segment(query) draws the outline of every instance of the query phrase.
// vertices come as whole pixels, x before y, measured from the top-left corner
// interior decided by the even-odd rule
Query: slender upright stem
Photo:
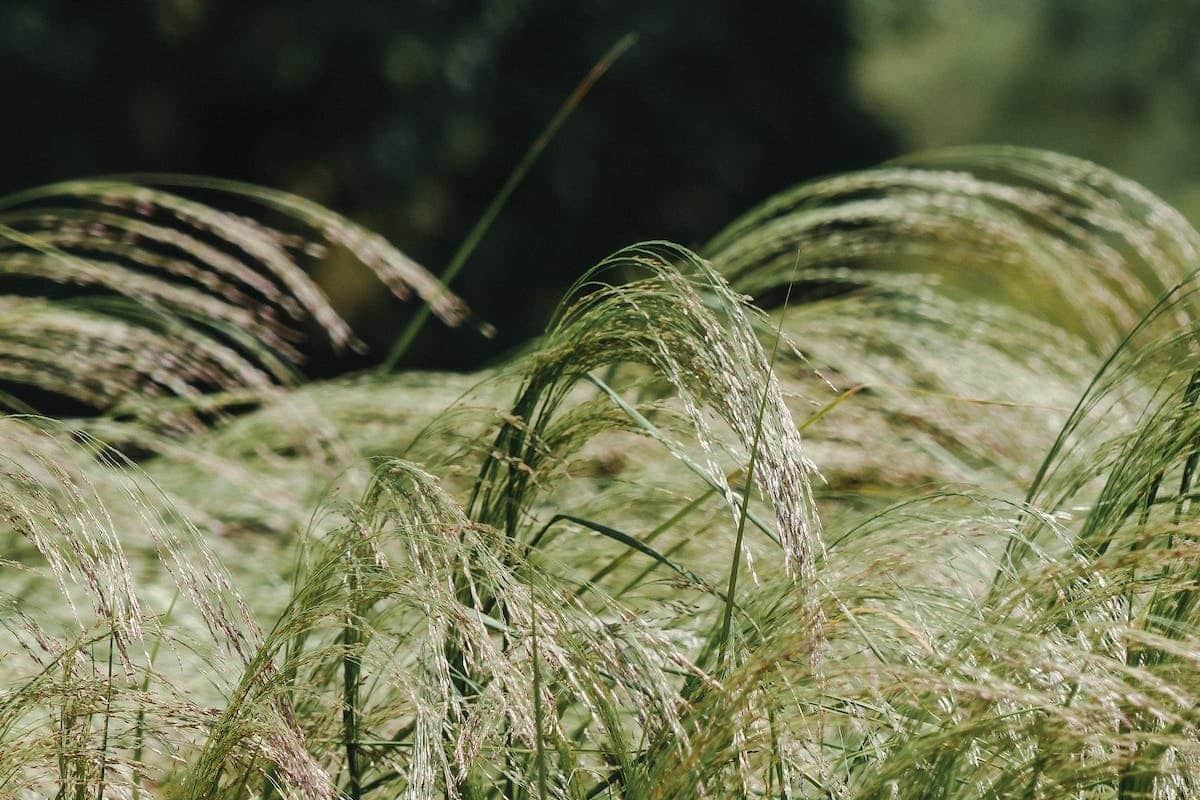
[[[461,270],[515,190],[521,183],[549,142],[595,84],[621,55],[632,46],[636,39],[635,34],[626,34],[596,63],[565,100],[543,130],[530,146],[484,212],[464,239],[439,278],[443,288],[448,287]],[[432,313],[428,304],[422,304],[395,342],[380,368],[381,373],[391,372],[406,353]]]

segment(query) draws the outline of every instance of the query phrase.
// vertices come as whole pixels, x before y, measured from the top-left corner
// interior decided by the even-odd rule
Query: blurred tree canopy
[[[0,5],[0,49],[9,107],[23,109],[0,133],[6,155],[0,188],[10,190],[55,179],[120,171],[166,170],[233,177],[287,189],[323,202],[377,229],[437,273],[538,132],[593,63],[623,35],[636,31],[640,40],[596,87],[557,136],[454,286],[502,332],[495,342],[430,324],[408,360],[409,365],[465,367],[538,332],[564,289],[581,271],[622,245],[651,237],[698,243],[767,194],[814,175],[868,164],[893,151],[888,134],[861,109],[846,81],[850,39],[846,11],[840,4],[784,4],[767,8],[708,0],[546,2],[425,0],[399,3],[298,0],[234,3],[201,0],[100,4],[44,0],[12,0]],[[331,264],[319,279],[380,358],[412,309],[390,300],[358,275]],[[319,363],[317,372],[347,367]]]
[[[906,150],[979,142],[1020,144],[1057,150],[1088,158],[1144,183],[1196,219],[1200,216],[1200,79],[1200,2],[1193,0],[1147,3],[1118,0],[1041,0],[1035,3],[974,0],[852,0],[851,26],[858,40],[851,70],[864,102],[899,136]]]
[[[1036,145],[1090,157],[1137,178],[1189,211],[1200,212],[1200,157],[1197,153],[1200,2],[1133,4],[1100,0],[1049,0],[1033,3],[944,0],[856,0],[754,5],[723,0],[580,0],[576,2],[425,0],[368,3],[357,0],[164,0],[106,4],[45,0],[0,2],[0,63],[9,113],[0,135],[5,155],[0,191],[68,177],[147,170],[202,173],[253,181],[307,195],[374,228],[438,273],[527,147],[588,68],[621,36],[634,31],[640,40],[595,87],[546,151],[454,286],[482,316],[500,327],[496,341],[430,323],[404,365],[461,368],[477,365],[538,332],[567,284],[585,268],[624,244],[652,237],[697,244],[768,194],[813,176],[865,166],[910,149],[982,141]],[[326,375],[380,359],[413,309],[387,297],[362,274],[330,260],[316,276],[373,350],[361,360],[336,360],[314,349],[312,371]]]

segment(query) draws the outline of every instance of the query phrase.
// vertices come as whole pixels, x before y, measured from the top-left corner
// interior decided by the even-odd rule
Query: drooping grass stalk
[[[768,374],[764,382],[748,464],[745,471],[745,482],[738,514],[736,532],[720,626],[715,638],[717,672],[723,672],[727,665],[728,645],[731,632],[733,609],[736,602],[736,589],[744,540],[745,526],[749,513],[749,500],[753,489],[755,472],[769,395],[770,376],[774,371],[780,344],[783,338],[783,325],[794,279],[789,281],[784,303],[785,312],[781,312],[767,368]],[[799,253],[795,262],[799,264]]]
[[[619,57],[636,42],[635,34],[627,34],[611,47],[572,91],[525,153],[454,254],[439,278],[441,285],[446,288],[453,282],[508,201],[557,132],[598,81]],[[428,306],[420,306],[394,343],[379,369],[384,373],[393,371],[416,339],[430,315]]]
[[[631,248],[604,264],[651,277],[628,283],[585,277],[542,338],[505,367],[472,377],[396,376],[287,389],[223,389],[248,401],[218,410],[183,386],[161,405],[122,380],[149,372],[143,335],[91,306],[81,350],[110,366],[67,377],[116,381],[99,393],[137,411],[86,421],[0,419],[0,518],[7,549],[0,564],[23,615],[4,615],[1,636],[22,646],[0,665],[21,688],[0,695],[0,796],[292,796],[630,797],[965,798],[1161,794],[1174,800],[1200,792],[1196,686],[1200,686],[1195,489],[1200,278],[1185,279],[1122,338],[1154,282],[1184,269],[1198,240],[1150,196],[1078,162],[1003,152],[972,164],[934,159],[814,183],[769,202],[714,241],[709,262],[662,242]],[[21,385],[58,385],[43,370],[68,357],[79,306],[0,301],[0,377],[29,357]],[[1,221],[53,248],[78,233],[68,253],[122,246],[114,231],[158,236],[130,258],[173,247],[128,213],[95,234],[53,226],[107,213],[84,181],[40,231],[33,208],[11,208]],[[1021,280],[1087,319],[1061,338],[1023,310],[921,277],[951,264],[978,279]],[[165,585],[178,585],[193,614],[165,613],[136,695],[114,674],[143,668],[125,653]],[[833,300],[789,295],[775,327],[747,305],[742,293],[766,294],[788,283],[852,286]],[[760,491],[776,514],[762,529],[791,557],[756,558],[754,583],[740,578]],[[809,456],[829,482],[818,496],[826,535],[802,524]],[[10,238],[0,257],[13,271],[66,268]],[[137,465],[114,457],[93,437],[103,430],[149,446]],[[128,736],[121,722],[131,701],[137,704],[130,762],[106,754]],[[268,250],[294,241],[232,219],[229,223]],[[183,247],[230,239],[183,224]],[[92,261],[53,276],[113,280]],[[164,198],[148,225],[193,208]],[[213,285],[227,286],[239,268],[217,257]],[[733,527],[706,511],[718,495],[731,507]],[[173,273],[143,288],[152,298],[173,288]],[[150,484],[172,502],[150,508],[141,501]],[[113,182],[115,207],[127,211],[129,183]],[[156,664],[167,635],[181,658]],[[282,542],[303,530],[293,566]],[[165,381],[192,374],[191,363],[156,375]],[[226,320],[241,313],[233,301],[212,310]],[[108,676],[93,651],[108,638]],[[170,339],[181,356],[200,338]],[[654,570],[671,578],[641,593]],[[792,399],[812,412],[793,420]]]
[[[689,515],[717,493],[717,489],[711,486],[705,491],[687,503],[640,540],[647,546]],[[866,384],[859,384],[842,392],[797,424],[797,430],[803,432],[836,408],[866,388]],[[611,561],[588,578],[575,592],[576,597],[581,596],[595,586],[601,580],[633,556],[635,549],[631,548],[614,557]],[[675,547],[671,549],[641,571],[613,596],[619,598],[629,591],[661,564],[671,565],[670,558]],[[734,480],[737,475],[729,475],[726,480]],[[720,595],[723,599],[729,595]]]

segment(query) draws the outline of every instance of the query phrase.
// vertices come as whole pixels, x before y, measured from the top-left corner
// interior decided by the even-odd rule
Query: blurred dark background
[[[537,332],[575,275],[622,245],[653,237],[699,245],[739,213],[779,190],[811,177],[870,165],[914,148],[983,141],[1037,145],[1091,157],[1143,181],[1191,213],[1200,210],[1200,48],[1200,4],[1056,0],[1023,4],[939,0],[749,3],[715,0],[583,0],[576,2],[417,0],[371,3],[352,0],[95,2],[0,0],[0,74],[6,113],[0,132],[0,193],[68,177],[146,170],[211,174],[270,185],[308,196],[376,229],[436,273],[440,270],[534,137],[589,68],[624,33],[640,36],[574,113],[518,191],[453,287],[501,332],[494,341],[431,322],[402,365],[453,368],[477,366]],[[379,360],[414,309],[391,299],[362,275],[330,261],[315,276],[373,350],[363,358],[334,360],[314,350],[313,373],[332,374]]]

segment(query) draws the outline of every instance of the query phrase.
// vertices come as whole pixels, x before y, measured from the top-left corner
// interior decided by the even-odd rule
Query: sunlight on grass
[[[662,241],[631,245],[582,274],[539,339],[478,374],[373,373],[306,383],[297,368],[306,330],[348,349],[358,341],[304,272],[305,261],[345,247],[397,295],[420,297],[445,324],[478,324],[464,304],[392,245],[327,210],[283,193],[203,178],[152,176],[64,183],[0,199],[0,272],[22,279],[23,293],[0,298],[0,381],[12,413],[0,420],[3,600],[0,688],[0,795],[5,797],[318,798],[466,797],[1189,798],[1200,792],[1200,622],[1196,474],[1200,459],[1200,233],[1146,190],[1090,163],[1038,151],[982,148],[928,154],[799,186],[750,211],[696,251]],[[39,416],[69,400],[96,413]]]

